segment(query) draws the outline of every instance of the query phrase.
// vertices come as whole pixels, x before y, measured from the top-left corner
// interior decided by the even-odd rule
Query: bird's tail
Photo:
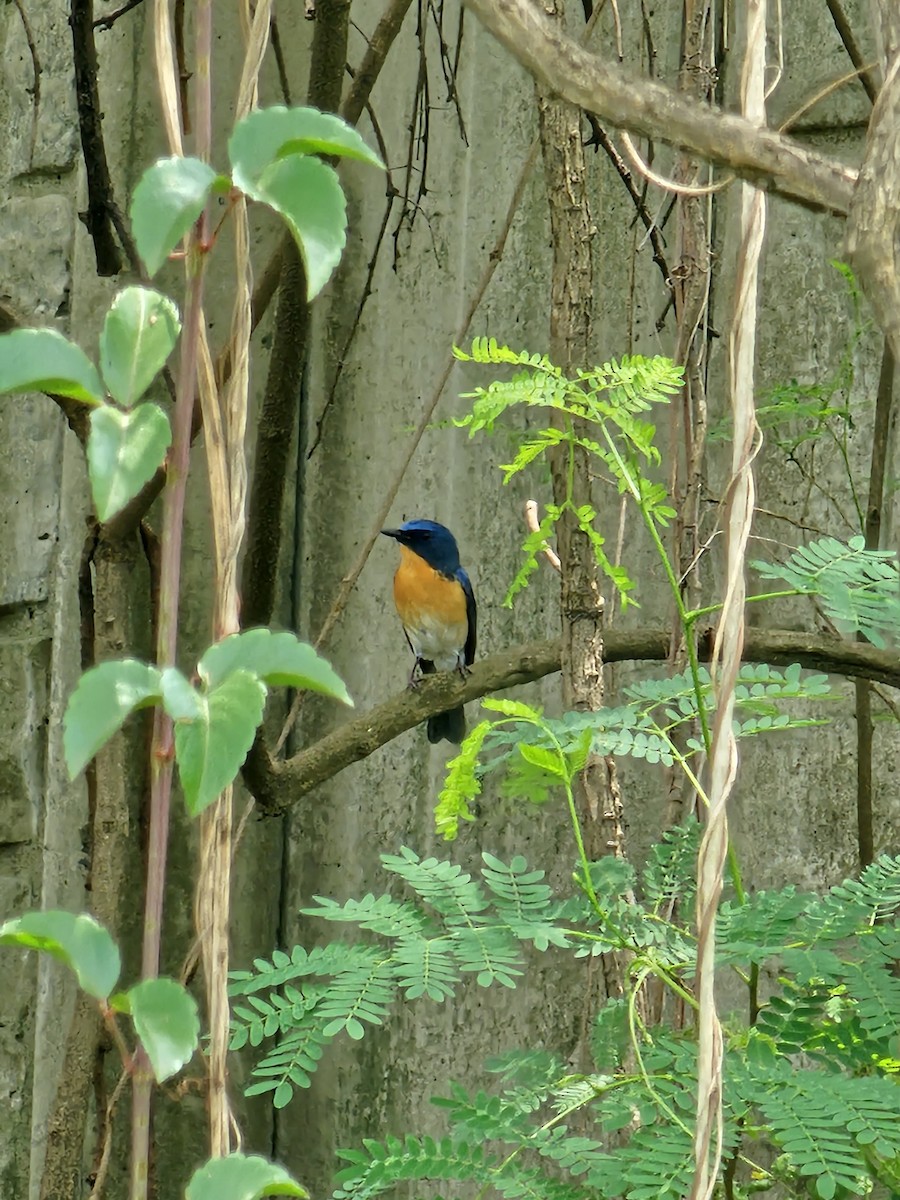
[[[455,745],[459,745],[465,737],[466,731],[465,711],[463,705],[429,718],[427,722],[427,736],[430,743],[435,744],[445,739]]]

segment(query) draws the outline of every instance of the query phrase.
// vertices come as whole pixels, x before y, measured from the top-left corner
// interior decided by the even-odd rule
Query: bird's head
[[[435,521],[424,519],[409,520],[397,529],[382,529],[383,534],[394,539],[418,555],[436,570],[447,575],[453,575],[460,567],[458,546],[452,533],[446,527]]]

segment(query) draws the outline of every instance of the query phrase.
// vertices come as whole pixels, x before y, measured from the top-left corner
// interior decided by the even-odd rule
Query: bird
[[[455,668],[464,676],[474,659],[476,647],[476,603],[470,578],[460,563],[457,542],[448,528],[432,519],[413,519],[394,529],[382,529],[382,534],[399,542],[401,558],[393,580],[394,601],[406,638],[415,657],[409,685],[414,688],[422,675]],[[429,743],[436,744],[444,740],[456,745],[461,744],[466,732],[464,707],[460,706],[429,718],[426,726]]]

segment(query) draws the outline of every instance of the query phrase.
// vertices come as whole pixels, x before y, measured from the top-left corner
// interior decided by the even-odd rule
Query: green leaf
[[[80,348],[53,329],[19,329],[0,337],[0,393],[40,391],[72,398],[90,404],[100,404],[103,399],[103,387],[95,367]]]
[[[156,1079],[161,1082],[176,1074],[191,1058],[199,1042],[200,1023],[196,1001],[182,985],[169,978],[157,978],[143,981],[129,989],[128,996],[131,1014],[137,1034],[150,1060]]]
[[[337,116],[306,107],[286,108],[280,105],[254,111],[235,126],[228,145],[235,186],[251,195],[263,174],[276,160],[289,156],[320,155],[349,157],[382,168],[382,161],[369,147],[357,131]]]
[[[177,721],[175,727],[175,746],[180,778],[188,811],[195,817],[212,803],[227,785],[233,781],[245,759],[262,718],[267,690],[257,677],[244,670],[236,670],[202,698],[202,714],[191,721]]]
[[[343,682],[327,661],[320,657],[314,649],[289,632],[274,632],[262,627],[229,636],[209,648],[200,660],[198,671],[210,687],[215,687],[237,669],[252,672],[270,686],[285,686],[322,693],[352,706],[352,701]]]
[[[256,183],[243,189],[254,199],[270,206],[284,218],[303,258],[307,280],[307,299],[312,300],[324,287],[338,263],[346,241],[346,202],[336,171],[318,159],[293,155],[273,162]]]
[[[559,753],[552,750],[522,742],[519,746],[519,751],[523,759],[530,764],[562,780],[566,780],[568,776],[564,767],[564,763]]]
[[[154,667],[136,660],[126,659],[105,662],[83,674],[68,703],[64,717],[63,743],[65,759],[71,778],[75,777],[102,747],[121,727],[128,716],[136,710],[159,700],[161,692],[160,672]]]
[[[129,412],[122,412],[106,404],[91,412],[91,426],[87,449],[88,466],[95,505],[100,521],[107,521],[127,504],[153,476],[163,462],[171,440],[171,431],[167,417],[156,404],[146,403]]]
[[[166,362],[177,340],[181,327],[176,305],[166,297],[151,289],[135,286],[125,289],[117,295],[106,316],[100,338],[100,365],[104,380],[111,395],[123,406],[130,407],[139,400]]]
[[[175,668],[167,667],[162,671],[161,682],[162,702],[166,712],[173,720],[191,720],[203,716],[205,709],[203,696],[193,687],[185,676]]]
[[[277,1195],[297,1196],[307,1200],[310,1194],[281,1167],[258,1156],[248,1156],[236,1153],[224,1157],[211,1160],[194,1172],[186,1191],[186,1200],[256,1200],[261,1197]]]
[[[173,157],[159,160],[144,173],[134,192],[131,208],[131,221],[138,250],[153,277],[199,217],[217,177],[216,172],[201,160],[189,157]]]
[[[109,933],[89,914],[74,914],[62,911],[32,912],[4,923],[0,928],[0,944],[15,944],[48,952],[63,962],[74,971],[82,989],[97,999],[105,999],[113,989],[119,977],[121,966],[118,948]]]

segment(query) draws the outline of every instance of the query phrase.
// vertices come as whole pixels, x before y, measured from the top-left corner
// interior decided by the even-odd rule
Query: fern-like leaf
[[[763,578],[783,580],[800,593],[818,596],[826,614],[847,633],[861,633],[875,645],[884,649],[888,637],[896,637],[900,631],[900,576],[894,552],[867,550],[864,537],[856,536],[846,544],[827,536],[795,550],[784,564],[756,561],[751,564]]]

